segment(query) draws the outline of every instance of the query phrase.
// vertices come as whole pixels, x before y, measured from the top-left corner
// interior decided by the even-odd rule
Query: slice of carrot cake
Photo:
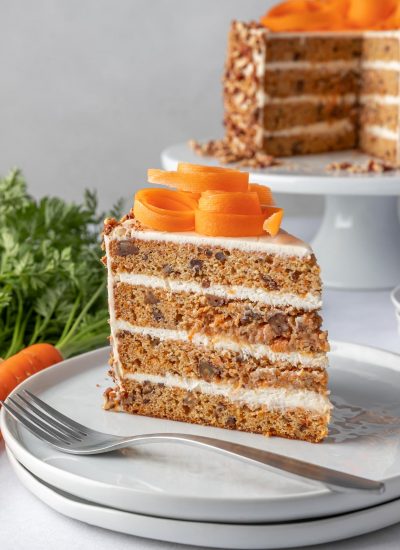
[[[331,408],[327,390],[327,334],[321,328],[321,284],[319,267],[309,245],[279,229],[282,211],[271,204],[273,199],[267,188],[248,184],[248,174],[226,170],[192,168],[181,166],[177,173],[159,171],[149,179],[176,186],[178,191],[159,189],[142,190],[136,196],[134,209],[121,221],[105,220],[104,239],[107,266],[112,352],[111,365],[116,387],[106,392],[106,408],[137,414],[317,442],[326,437]],[[241,174],[242,191],[225,191],[224,177],[235,185],[237,174]]]

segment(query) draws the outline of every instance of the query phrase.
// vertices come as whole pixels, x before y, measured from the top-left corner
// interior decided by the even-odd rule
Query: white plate
[[[104,455],[81,457],[60,453],[33,436],[2,411],[2,430],[6,443],[20,462],[41,479],[60,489],[100,504],[138,513],[189,520],[245,523],[287,521],[325,516],[352,511],[400,497],[400,359],[397,355],[361,346],[334,343],[331,358],[331,388],[336,408],[330,436],[323,444],[316,444],[224,430],[105,411],[101,409],[103,388],[109,383],[106,377],[108,349],[99,350],[61,363],[44,371],[25,381],[20,387],[28,389],[76,420],[102,431],[118,434],[129,434],[166,431],[186,432],[217,437],[269,450],[369,478],[384,481],[388,487],[384,496],[332,492],[316,483],[290,478],[283,474],[272,472],[206,451],[170,444],[157,444],[124,450]]]
[[[23,485],[41,500],[56,511],[69,517],[93,525],[112,530],[141,537],[204,547],[239,549],[272,549],[305,546],[341,540],[371,532],[398,523],[400,515],[400,499],[365,510],[324,519],[290,523],[261,525],[212,523],[181,521],[140,515],[96,505],[50,486],[33,475],[19,463],[7,448],[8,455],[13,468]]]

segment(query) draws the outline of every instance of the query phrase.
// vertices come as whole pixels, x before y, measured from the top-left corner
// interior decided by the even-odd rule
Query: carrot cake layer
[[[248,300],[230,300],[204,293],[173,292],[141,285],[122,283],[115,283],[113,293],[115,318],[134,326],[145,327],[152,327],[170,330],[183,330],[193,334],[204,334],[212,339],[216,337],[245,343],[269,345],[272,351],[288,353],[293,352],[326,352],[328,347],[326,333],[321,330],[321,317],[314,311],[309,312],[292,308],[288,305],[283,309]]]
[[[122,273],[132,273],[157,277],[163,279],[184,282],[189,281],[205,289],[217,286],[228,286],[231,297],[237,287],[250,288],[255,287],[257,292],[268,291],[272,301],[282,294],[295,294],[309,302],[309,307],[320,307],[320,270],[310,247],[302,241],[284,232],[273,238],[268,237],[226,238],[208,237],[191,232],[179,233],[168,233],[146,230],[135,220],[128,216],[117,226],[107,225],[105,238],[109,244],[110,268],[113,274]]]
[[[357,98],[355,94],[349,94],[341,96],[329,95],[312,95],[302,94],[294,97],[282,98],[268,98],[268,107],[264,111],[264,118],[265,136],[268,132],[282,132],[292,128],[292,133],[295,133],[295,128],[301,128],[305,125],[317,128],[316,124],[326,123],[327,120],[347,121],[340,123],[345,130],[350,123],[354,126],[356,121],[355,114],[355,107],[357,102]]]
[[[236,430],[258,433],[267,436],[278,436],[316,442],[326,437],[330,411],[329,401],[319,393],[271,388],[267,390],[240,390],[226,386],[172,376],[157,376],[147,374],[131,379],[124,379],[118,383],[118,389],[111,389],[106,392],[106,408],[136,414]]]
[[[149,334],[124,330],[117,330],[116,337],[118,342],[117,351],[121,367],[122,377],[127,373],[146,372],[153,375],[162,376],[169,374],[186,378],[200,378],[208,382],[231,384],[237,387],[251,388],[264,387],[284,387],[299,390],[307,390],[325,394],[327,390],[327,372],[323,365],[317,366],[305,366],[298,363],[292,364],[288,361],[283,359],[274,361],[268,355],[256,356],[248,354],[245,349],[234,350],[230,349],[223,350],[205,345],[199,345],[190,340],[181,340],[176,342],[177,345],[171,346],[171,340],[165,340]]]

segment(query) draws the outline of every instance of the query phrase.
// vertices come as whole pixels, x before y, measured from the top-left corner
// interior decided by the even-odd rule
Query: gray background
[[[102,208],[109,206],[117,196],[127,196],[130,205],[135,189],[145,184],[146,168],[159,166],[161,150],[171,144],[193,138],[222,136],[221,79],[229,25],[232,19],[258,19],[273,2],[266,0],[64,0],[0,0],[0,173],[4,174],[12,166],[21,166],[27,178],[31,192],[37,196],[50,193],[78,200],[85,187],[98,188]],[[290,213],[300,215],[320,213],[321,199],[306,197],[283,197],[278,200]]]

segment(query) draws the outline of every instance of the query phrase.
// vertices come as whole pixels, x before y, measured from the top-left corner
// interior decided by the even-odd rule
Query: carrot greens
[[[98,213],[96,194],[86,190],[82,204],[70,203],[55,197],[45,197],[37,201],[28,194],[26,184],[19,170],[14,170],[0,181],[0,357],[6,359],[29,345],[44,342],[56,345],[65,358],[106,344],[109,330],[104,268],[100,261],[100,227],[105,214]],[[120,201],[108,215],[118,217],[122,206]]]

